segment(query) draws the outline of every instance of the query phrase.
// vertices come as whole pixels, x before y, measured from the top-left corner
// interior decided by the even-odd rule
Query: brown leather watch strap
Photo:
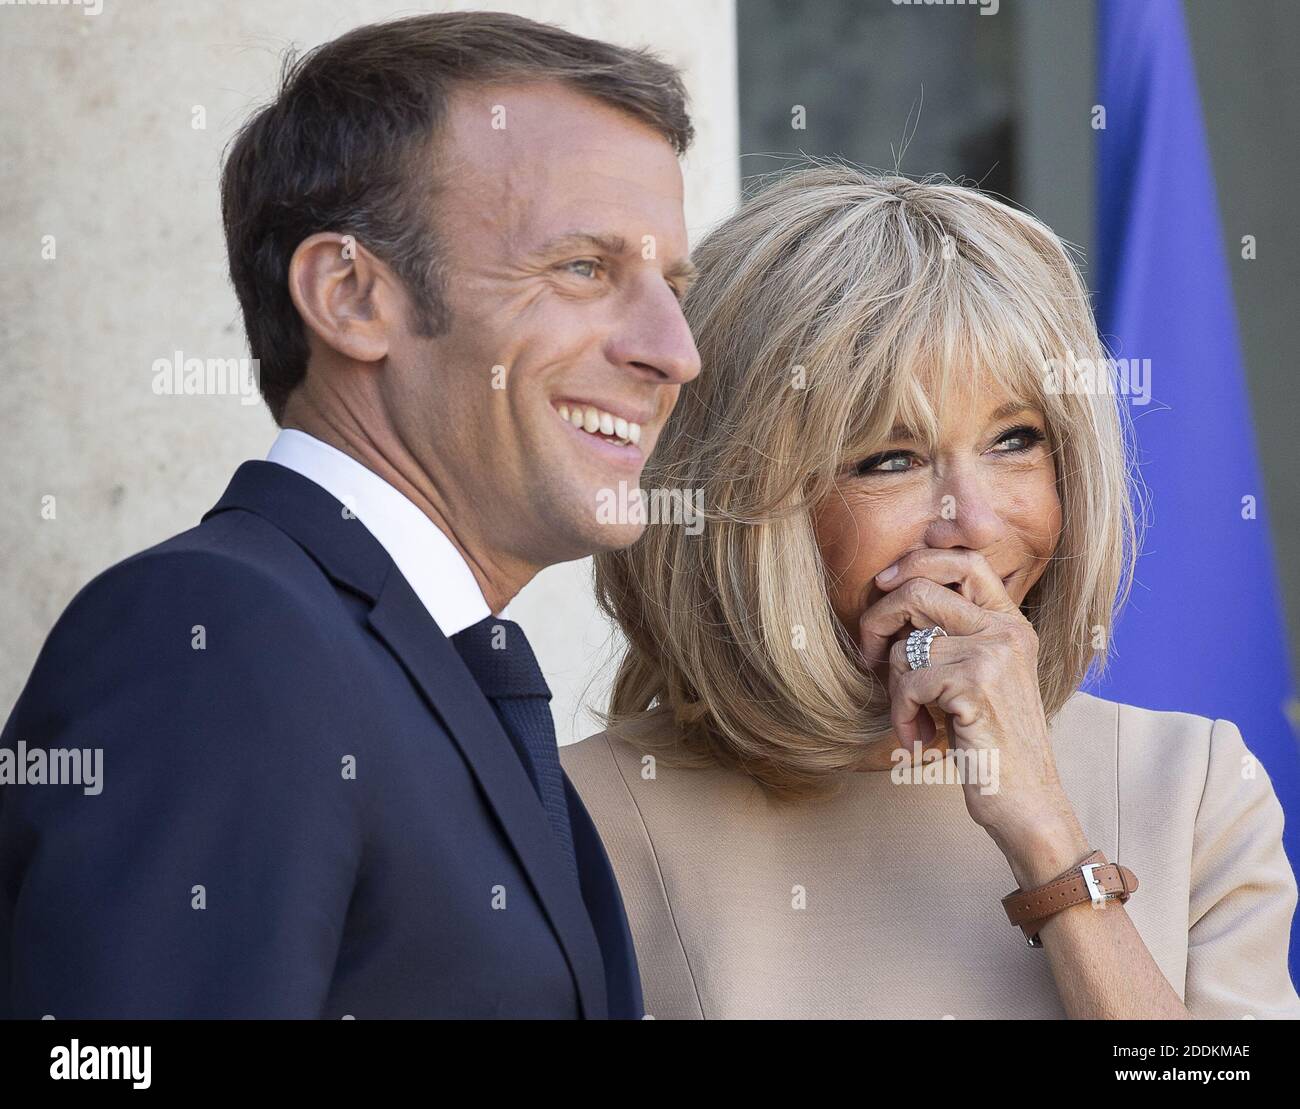
[[[1030,946],[1041,947],[1038,932],[1048,918],[1067,908],[1084,903],[1100,905],[1110,900],[1126,901],[1138,887],[1138,880],[1131,870],[1116,863],[1106,863],[1102,852],[1096,851],[1040,887],[1028,891],[1016,890],[1001,900],[1011,923],[1022,928]]]

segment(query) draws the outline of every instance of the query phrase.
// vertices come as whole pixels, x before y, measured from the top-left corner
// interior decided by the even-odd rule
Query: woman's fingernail
[[[886,582],[892,579],[898,573],[898,565],[897,563],[890,566],[876,575],[877,581],[882,582]]]

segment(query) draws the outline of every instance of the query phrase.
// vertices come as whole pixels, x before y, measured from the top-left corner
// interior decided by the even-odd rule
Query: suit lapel
[[[525,870],[564,949],[578,985],[584,1015],[592,1019],[606,1016],[606,991],[600,949],[587,908],[566,869],[534,787],[493,710],[451,643],[443,635],[395,567],[369,617],[370,625],[401,662],[443,722],[480,785]]]
[[[443,724],[474,775],[542,905],[573,972],[583,1016],[602,1019],[608,1012],[602,953],[587,908],[566,867],[535,790],[510,741],[467,668],[378,541],[343,505],[316,483],[276,463],[253,461],[241,464],[221,500],[203,518],[237,508],[262,516],[296,541],[333,580],[373,602],[367,622],[403,666]]]

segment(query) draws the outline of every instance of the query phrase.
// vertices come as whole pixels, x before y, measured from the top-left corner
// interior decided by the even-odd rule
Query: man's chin
[[[577,560],[599,553],[627,548],[641,538],[647,528],[647,521],[634,500],[639,488],[634,482],[622,490],[605,486],[597,488],[585,483],[580,493],[570,486],[569,495],[561,501],[552,501],[553,508],[537,518],[535,528],[545,533],[534,537],[545,540],[537,548],[549,553],[548,563]]]
[[[630,546],[639,540],[645,532],[646,524],[642,523],[627,522],[597,525],[589,534],[593,547],[593,553],[623,549]]]
[[[599,549],[617,549],[636,541],[644,531],[648,522],[647,503],[639,484],[640,472],[614,476],[588,486],[581,499],[587,507],[587,514],[592,526],[586,531],[599,545]]]

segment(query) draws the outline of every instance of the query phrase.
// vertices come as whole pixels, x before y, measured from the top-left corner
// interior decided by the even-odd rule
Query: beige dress
[[[1030,948],[1005,916],[999,899],[1016,887],[1009,866],[985,831],[970,821],[960,784],[896,784],[888,771],[845,775],[846,789],[829,801],[789,807],[770,803],[750,780],[730,770],[652,766],[629,744],[603,733],[562,749],[562,761],[601,833],[622,890],[640,965],[647,1014],[656,1018],[1064,1018],[1045,952]],[[1148,711],[1077,693],[1052,723],[1051,740],[1062,783],[1093,847],[1135,871],[1141,886],[1125,908],[1165,976],[1195,1016],[1226,1019],[1300,1017],[1300,1001],[1287,973],[1288,932],[1297,897],[1296,881],[1282,849],[1283,812],[1263,768],[1252,759],[1235,725],[1186,714]]]

